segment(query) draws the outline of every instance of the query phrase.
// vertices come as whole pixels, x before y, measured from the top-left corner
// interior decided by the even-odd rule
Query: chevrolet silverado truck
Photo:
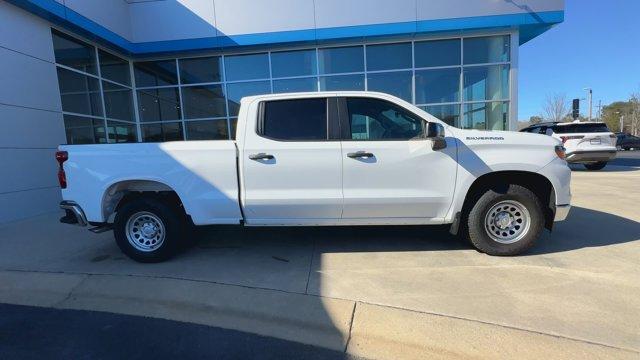
[[[559,140],[532,134],[502,131],[463,130],[448,125],[413,105],[390,95],[370,92],[315,92],[244,97],[241,101],[234,140],[84,145],[61,145],[56,154],[65,215],[60,222],[93,227],[94,233],[113,229],[116,243],[126,255],[139,262],[155,262],[167,259],[188,242],[193,226],[223,224],[262,226],[450,225],[450,232],[468,239],[477,250],[492,255],[516,255],[530,248],[545,228],[551,230],[554,222],[564,220],[570,209],[570,171],[565,160],[564,148]]]

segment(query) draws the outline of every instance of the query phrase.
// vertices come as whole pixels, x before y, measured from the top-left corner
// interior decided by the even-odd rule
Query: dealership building
[[[0,179],[0,224],[57,210],[60,197],[54,151],[59,144],[174,141],[233,139],[240,98],[248,95],[299,91],[366,90],[390,93],[416,105],[456,127],[496,130],[516,130],[518,90],[518,47],[564,20],[564,0],[95,0],[0,0],[0,156],[4,165]]]

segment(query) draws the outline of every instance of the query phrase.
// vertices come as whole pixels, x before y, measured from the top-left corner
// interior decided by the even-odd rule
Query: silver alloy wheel
[[[129,217],[126,226],[126,235],[129,242],[135,249],[144,252],[150,252],[159,248],[164,242],[166,233],[164,225],[161,219],[156,215],[150,212],[142,211],[143,212],[138,212]]]
[[[530,226],[531,220],[530,214],[524,205],[517,201],[513,200],[505,200],[494,205],[487,213],[485,217],[485,229],[490,238],[498,243],[507,244],[512,244],[522,239],[528,232]]]

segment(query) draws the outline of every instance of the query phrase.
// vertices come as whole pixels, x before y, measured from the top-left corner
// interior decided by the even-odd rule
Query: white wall
[[[57,169],[53,154],[58,144],[65,142],[64,128],[49,24],[45,21],[5,2],[0,1],[0,23],[3,28],[11,31],[0,31],[0,130],[0,159],[2,159],[2,176],[0,176],[0,223],[11,221],[57,210],[60,199],[60,192],[56,175]]]

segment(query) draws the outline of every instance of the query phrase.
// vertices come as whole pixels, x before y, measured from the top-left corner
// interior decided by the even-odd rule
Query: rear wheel
[[[154,198],[139,198],[131,201],[121,207],[116,215],[114,223],[114,237],[121,251],[135,261],[148,263],[164,261],[175,255],[179,248],[181,231],[185,226],[185,222],[177,209],[162,201]]]
[[[490,255],[504,256],[517,255],[529,249],[542,232],[544,225],[544,219],[542,206],[537,196],[529,190],[519,185],[508,185],[505,189],[497,190],[492,189],[485,192],[470,210],[467,217],[467,228],[469,239],[476,249]]]
[[[597,163],[584,164],[585,168],[589,170],[600,170],[604,168],[607,164],[607,162],[595,162]]]

